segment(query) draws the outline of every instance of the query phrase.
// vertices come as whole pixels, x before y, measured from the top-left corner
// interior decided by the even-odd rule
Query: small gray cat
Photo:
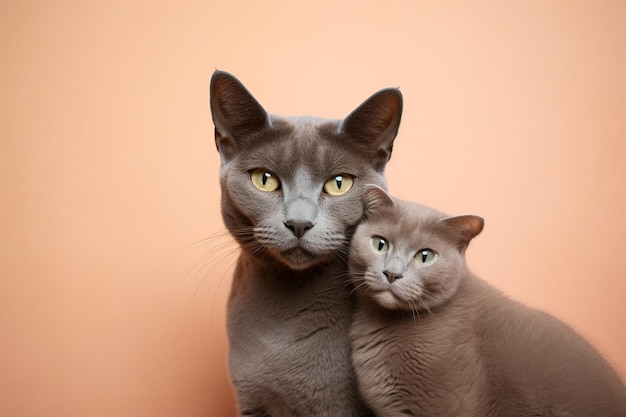
[[[626,416],[626,390],[618,375],[591,345],[566,325],[545,313],[531,309],[509,299],[467,270],[464,253],[469,243],[483,228],[483,218],[471,215],[451,217],[424,206],[391,199],[381,188],[373,187],[364,193],[366,218],[353,235],[349,259],[350,273],[358,293],[357,308],[351,334],[353,342],[353,362],[361,395],[377,416],[460,416],[467,417],[552,416],[609,417]]]
[[[350,358],[351,346],[349,332],[354,310],[354,299],[346,282],[348,245],[352,234],[363,214],[363,192],[365,184],[372,183],[385,187],[384,172],[401,119],[402,97],[398,89],[386,89],[375,93],[343,120],[329,120],[310,117],[281,117],[269,114],[233,75],[216,70],[210,84],[210,103],[215,129],[215,140],[221,159],[222,214],[226,226],[241,247],[227,308],[227,328],[229,340],[229,363],[231,378],[236,391],[240,415],[281,417],[308,416],[346,417],[364,415]]]

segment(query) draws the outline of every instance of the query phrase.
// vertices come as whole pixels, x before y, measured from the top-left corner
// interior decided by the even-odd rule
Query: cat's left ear
[[[473,215],[460,215],[462,216],[449,217],[442,219],[441,222],[447,226],[452,234],[458,249],[462,252],[464,252],[470,241],[480,233],[484,226],[484,220],[482,217]]]
[[[361,149],[373,157],[375,169],[382,172],[391,155],[394,141],[400,125],[403,103],[402,93],[396,88],[387,88],[379,91],[371,96],[344,119],[339,132],[353,141],[356,148]]]
[[[212,76],[210,84],[210,105],[212,117],[215,127],[215,142],[223,163],[228,162],[236,153],[238,149],[245,145],[245,137],[270,125],[268,115],[259,103],[238,79],[231,74],[224,71],[216,70]]]

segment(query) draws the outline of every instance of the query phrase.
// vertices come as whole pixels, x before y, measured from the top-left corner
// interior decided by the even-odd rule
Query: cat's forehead
[[[271,122],[286,122],[293,130],[296,136],[307,137],[316,135],[321,126],[326,126],[333,125],[338,127],[338,121],[314,116],[290,116],[286,117],[273,115],[271,118]]]
[[[440,220],[446,216],[442,213],[428,207],[413,203],[407,203],[396,199],[396,206],[382,209],[372,215],[368,221],[363,224],[369,234],[378,234],[390,240],[401,241],[409,245],[418,244],[424,244],[430,241],[442,239],[442,229]]]
[[[337,134],[339,127],[338,121],[306,116],[292,117],[284,117],[272,116],[272,130],[256,138],[245,151],[244,161],[256,168],[260,167],[269,169],[283,176],[295,176],[298,171],[306,170],[311,176],[321,178],[340,173],[350,173],[356,176],[368,165],[361,156],[342,143],[341,139]]]

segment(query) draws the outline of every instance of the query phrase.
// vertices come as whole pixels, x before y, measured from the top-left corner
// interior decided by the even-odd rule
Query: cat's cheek
[[[281,212],[281,197],[279,193],[274,192],[270,193],[244,187],[236,187],[230,192],[233,203],[256,225],[263,220],[276,215]]]
[[[343,196],[333,197],[326,197],[321,208],[326,211],[336,222],[344,225],[344,229],[355,226],[359,223],[363,216],[363,209],[362,197],[363,191],[359,189],[351,189],[349,193]]]

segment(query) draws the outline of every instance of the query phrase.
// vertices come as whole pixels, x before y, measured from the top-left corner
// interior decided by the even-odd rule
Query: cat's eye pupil
[[[415,259],[420,263],[424,264],[428,264],[434,261],[436,257],[436,255],[432,250],[428,249],[422,249],[415,255]]]
[[[337,174],[328,178],[324,184],[323,189],[325,193],[331,196],[340,196],[345,194],[353,187],[354,181],[354,177],[349,174]]]
[[[280,181],[278,177],[269,171],[261,168],[250,171],[250,177],[251,181],[254,186],[258,189],[265,192],[271,192],[275,191],[280,188]]]
[[[385,252],[389,249],[389,245],[387,241],[383,238],[379,236],[373,236],[371,239],[371,244],[374,249],[379,252]]]

